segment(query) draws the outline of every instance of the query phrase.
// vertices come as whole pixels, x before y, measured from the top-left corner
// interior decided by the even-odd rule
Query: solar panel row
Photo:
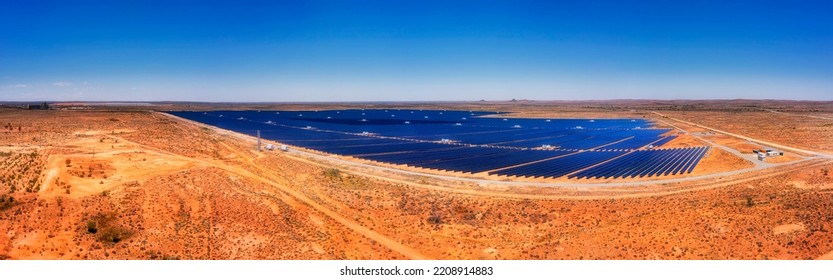
[[[691,148],[684,148],[657,150],[642,150],[634,151],[626,155],[601,165],[590,168],[569,176],[571,178],[601,178],[638,177],[666,175],[673,175],[685,173],[690,173],[708,149],[708,147],[695,147]]]
[[[633,137],[625,141],[620,142],[609,145],[603,147],[603,149],[633,149],[640,148],[660,140],[659,135],[665,133],[665,130],[641,130],[630,133]]]
[[[449,147],[448,146],[434,143],[421,143],[397,141],[389,141],[385,144],[357,146],[350,146],[330,147],[326,146],[314,147],[308,147],[310,148],[335,154],[356,156],[361,157],[360,155],[393,153],[400,152],[412,152],[432,150]]]
[[[487,171],[558,156],[569,153],[569,151],[545,151],[541,150],[527,151],[474,147],[456,147],[413,153],[409,152],[405,153],[357,156],[357,157],[376,161],[400,164],[423,168],[454,171],[470,173],[475,173]]]
[[[490,172],[490,174],[525,177],[540,177],[549,178],[560,177],[614,158],[625,153],[618,151],[593,151],[591,152],[579,152],[566,156],[521,166]]]
[[[424,141],[436,141],[444,138],[467,144],[480,145],[495,145],[526,148],[533,148],[548,145],[566,149],[590,149],[615,143],[610,149],[637,149],[664,133],[668,129],[644,129],[651,125],[644,120],[561,120],[519,119],[477,118],[487,112],[422,111],[415,114],[426,114],[440,122],[434,123],[417,123],[417,119],[402,118],[401,112],[390,118],[403,120],[401,124],[396,122],[371,121],[375,119],[349,119],[356,116],[382,118],[379,114],[394,113],[399,110],[364,110],[345,110],[336,115],[331,111],[309,112],[283,112],[227,111],[201,112],[170,112],[173,114],[194,120],[250,134],[259,129],[264,133],[274,130],[280,130],[263,137],[275,140],[297,140],[310,139],[305,136],[291,136],[279,128],[310,128],[314,130],[356,134],[366,132],[390,137]],[[332,115],[333,122],[327,121],[324,115]],[[464,121],[460,116],[468,116]],[[405,121],[414,121],[406,125]]]

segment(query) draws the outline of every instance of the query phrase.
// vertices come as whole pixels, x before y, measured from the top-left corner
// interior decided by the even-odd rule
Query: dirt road
[[[154,153],[179,159],[186,161],[191,161],[206,166],[218,168],[239,176],[247,178],[269,185],[282,192],[291,196],[295,199],[304,203],[339,223],[364,236],[379,243],[391,250],[399,253],[410,259],[428,259],[428,257],[409,247],[399,242],[379,233],[360,225],[354,221],[346,218],[313,200],[299,192],[256,174],[250,171],[237,166],[231,165],[221,161],[207,160],[188,157],[160,150],[134,142],[128,140],[120,137],[113,136],[121,141],[144,148],[148,153]],[[252,167],[259,168],[258,166],[252,163]]]
[[[826,153],[801,149],[784,145],[779,144],[761,140],[745,136],[724,131],[698,124],[682,120],[667,116],[657,112],[651,112],[661,117],[670,119],[679,122],[687,124],[709,130],[719,133],[750,141],[758,143],[763,145],[770,146],[782,149],[805,154],[818,156],[833,159],[833,155]]]

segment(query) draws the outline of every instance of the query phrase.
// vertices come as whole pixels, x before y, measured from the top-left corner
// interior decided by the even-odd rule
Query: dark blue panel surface
[[[642,119],[518,119],[504,118],[495,112],[395,109],[355,110],[304,111],[248,111],[168,112],[173,115],[250,135],[259,131],[264,139],[334,154],[352,156],[369,160],[426,168],[474,173],[487,171],[491,174],[540,177],[558,177],[574,173],[571,177],[652,176],[659,174],[690,172],[706,150],[635,150],[649,145],[662,146],[674,137],[662,137],[669,129],[654,129],[652,123]]]

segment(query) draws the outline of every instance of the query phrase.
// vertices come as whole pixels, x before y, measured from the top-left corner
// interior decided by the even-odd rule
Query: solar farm
[[[254,136],[259,132],[262,138],[297,147],[372,161],[434,170],[513,177],[536,178],[636,178],[690,174],[708,151],[709,147],[664,148],[665,144],[674,139],[669,129],[657,128],[649,121],[642,119],[524,119],[503,117],[501,112],[390,109],[359,110],[354,109],[319,111],[216,111],[200,112],[178,111],[170,114],[209,125]]]

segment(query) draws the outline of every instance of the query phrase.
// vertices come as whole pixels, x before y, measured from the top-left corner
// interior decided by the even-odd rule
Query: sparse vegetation
[[[8,193],[14,193],[18,191],[24,191],[29,193],[38,191],[40,182],[39,180],[46,158],[36,151],[24,151],[22,152],[7,152],[8,156],[0,158],[0,191],[4,191],[3,188],[8,187]]]
[[[340,177],[341,172],[339,169],[333,168],[327,168],[329,169],[325,169],[324,173],[323,173],[325,177],[331,180],[339,179]]]
[[[131,236],[133,231],[128,230],[117,223],[117,216],[115,213],[109,212],[107,213],[100,213],[93,216],[87,221],[86,226],[87,233],[96,235],[96,239],[101,242],[110,243],[117,243]]]
[[[442,222],[442,217],[437,214],[431,214],[427,219],[427,220],[430,224],[437,225],[441,224],[443,221]]]
[[[95,221],[91,220],[89,221],[88,221],[86,225],[87,231],[89,233],[94,234],[98,232],[97,224]]]
[[[99,236],[99,241],[106,242],[117,243],[129,237],[130,233],[128,230],[118,227],[109,226],[109,227],[104,228]]]
[[[8,199],[5,195],[1,195],[3,196],[0,196],[0,211],[6,210],[12,207],[12,206],[14,202],[14,197],[9,196]]]

